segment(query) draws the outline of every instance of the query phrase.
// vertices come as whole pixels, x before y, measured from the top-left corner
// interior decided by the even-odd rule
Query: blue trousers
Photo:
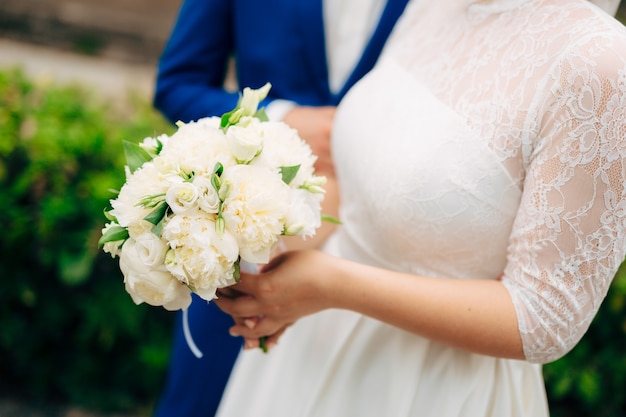
[[[173,348],[167,376],[162,394],[155,408],[154,417],[210,417],[214,416],[236,358],[242,347],[243,338],[230,336],[228,330],[233,324],[232,318],[223,312],[213,303],[209,303],[193,294],[193,301],[188,310],[189,329],[193,340],[204,356],[197,358],[192,352],[186,342],[183,331],[182,312],[178,312],[174,329]]]

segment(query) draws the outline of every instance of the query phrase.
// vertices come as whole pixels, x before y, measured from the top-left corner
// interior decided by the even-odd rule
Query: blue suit
[[[330,91],[326,61],[322,0],[184,0],[177,21],[159,63],[154,104],[171,122],[195,120],[202,117],[220,115],[234,108],[240,95],[223,90],[229,57],[235,55],[237,80],[240,87],[257,88],[271,81],[272,87],[264,105],[274,99],[284,99],[308,106],[337,105],[348,89],[372,68],[393,26],[409,0],[388,0],[378,25],[367,45],[360,60],[342,90],[335,94]],[[191,352],[184,339],[181,320],[177,320],[171,363],[164,391],[155,411],[155,417],[189,417],[214,415],[232,367],[243,342],[227,334],[233,320],[214,305],[195,297],[188,312],[191,335],[204,356],[198,360]]]

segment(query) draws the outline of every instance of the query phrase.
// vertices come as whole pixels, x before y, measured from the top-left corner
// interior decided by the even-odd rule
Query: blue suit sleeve
[[[220,115],[235,108],[238,98],[238,93],[228,92],[223,87],[229,59],[232,53],[234,40],[232,18],[232,0],[184,0],[172,32],[159,61],[155,88],[154,105],[172,124],[179,120],[186,122],[198,119],[202,117]]]

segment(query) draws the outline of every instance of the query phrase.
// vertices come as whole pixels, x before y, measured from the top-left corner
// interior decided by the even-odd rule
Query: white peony
[[[187,283],[193,291],[208,301],[213,298],[217,289],[234,284],[234,265],[238,258],[238,247],[234,238],[228,233],[218,236],[215,226],[214,216],[199,211],[193,215],[175,215],[167,221],[163,230],[163,238],[169,242],[171,248],[166,255],[165,263],[167,270],[182,282]]]
[[[253,263],[265,263],[269,261],[270,252],[276,243],[284,228],[285,219],[290,202],[290,188],[282,180],[278,174],[264,167],[252,165],[239,165],[225,169],[221,181],[228,186],[230,190],[224,201],[223,208],[223,216],[226,228],[236,239],[240,249],[241,259]]]
[[[130,239],[123,245],[120,257],[120,268],[124,276],[125,289],[129,293],[136,304],[146,303],[155,306],[162,306],[166,309],[172,311],[187,308],[191,303],[191,294],[189,288],[180,282],[168,272],[163,270],[150,268],[141,261],[136,250],[136,242],[132,239]]]
[[[163,197],[170,185],[162,181],[161,176],[155,165],[151,162],[148,162],[127,177],[126,182],[122,187],[117,198],[111,201],[112,209],[110,213],[114,216],[122,227],[128,227],[133,225],[138,226],[142,229],[151,227],[151,225],[143,219],[152,209],[141,206],[138,203],[148,196],[159,196]]]
[[[172,171],[198,175],[209,175],[213,170],[217,161],[225,166],[234,165],[236,162],[229,149],[224,132],[219,129],[219,118],[208,118],[193,122],[179,125],[179,129],[171,136],[168,142],[154,162],[162,173]]]
[[[310,147],[298,134],[296,130],[281,122],[266,122],[261,124],[263,132],[264,142],[264,146],[263,151],[260,156],[251,163],[255,165],[264,165],[270,167],[287,167],[300,165],[300,168],[295,178],[291,181],[290,186],[297,187],[303,184],[314,174],[314,164],[318,158],[312,152]]]

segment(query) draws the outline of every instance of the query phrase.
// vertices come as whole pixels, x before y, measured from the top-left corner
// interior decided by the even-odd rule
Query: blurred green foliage
[[[42,402],[67,402],[95,409],[129,410],[139,405],[151,404],[161,387],[169,354],[172,314],[159,309],[135,305],[124,290],[123,279],[116,260],[98,250],[97,242],[105,221],[103,210],[124,181],[122,139],[137,141],[157,133],[169,133],[172,127],[145,102],[128,98],[123,108],[96,97],[84,87],[35,83],[18,70],[0,72],[0,392]]]
[[[626,416],[626,264],[622,264],[602,305],[589,330],[577,346],[562,359],[544,366],[544,373],[552,417],[609,417]]]
[[[124,180],[122,140],[138,141],[147,136],[173,132],[173,128],[152,109],[149,103],[137,99],[123,109],[105,104],[82,87],[37,84],[16,70],[0,74],[0,391],[35,401],[69,402],[98,410],[127,411],[152,405],[161,388],[169,354],[172,315],[159,308],[134,305],[124,290],[117,261],[97,249],[97,243],[104,221],[103,210]],[[562,359],[543,367],[553,417],[611,416],[626,415],[626,277],[626,269],[623,265],[589,331],[577,347]]]

